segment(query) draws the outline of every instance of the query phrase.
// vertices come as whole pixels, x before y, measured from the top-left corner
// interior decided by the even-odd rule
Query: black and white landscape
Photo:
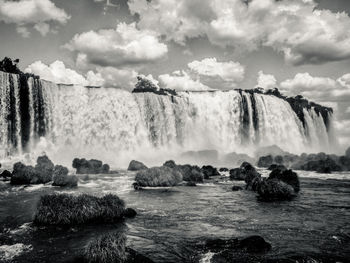
[[[214,262],[350,262],[350,2],[346,0],[21,0],[0,0],[0,262]]]

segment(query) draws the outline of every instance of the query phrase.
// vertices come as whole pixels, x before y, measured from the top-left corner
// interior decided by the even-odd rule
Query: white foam
[[[16,243],[18,244],[10,245],[4,245],[0,246],[0,260],[5,261],[10,261],[14,258],[18,256],[23,253],[30,251],[32,248],[32,246],[30,245],[25,245],[21,243]]]

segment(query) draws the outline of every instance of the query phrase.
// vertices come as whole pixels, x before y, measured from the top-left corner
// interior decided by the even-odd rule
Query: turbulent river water
[[[80,255],[89,241],[93,238],[104,233],[114,231],[125,231],[129,246],[147,256],[156,262],[196,262],[195,258],[204,262],[210,262],[211,254],[196,255],[195,244],[209,238],[221,238],[244,237],[251,235],[262,235],[272,246],[272,250],[265,255],[266,258],[288,258],[294,256],[308,256],[311,262],[321,262],[313,259],[324,257],[350,259],[350,173],[344,173],[327,175],[298,171],[301,181],[301,191],[298,197],[291,201],[266,203],[258,201],[255,193],[248,191],[233,192],[231,188],[233,183],[224,178],[216,181],[205,182],[194,187],[179,186],[171,188],[154,188],[136,191],[132,187],[135,174],[120,170],[118,174],[79,176],[79,186],[75,189],[62,189],[46,185],[19,186],[13,187],[7,182],[0,182],[0,220],[1,224],[0,251],[3,260],[5,255],[15,262],[71,262]],[[107,225],[89,225],[66,229],[36,228],[31,223],[40,195],[53,192],[62,192],[74,194],[87,193],[99,196],[108,193],[116,194],[124,199],[129,207],[136,209],[138,213],[136,217],[119,224]],[[4,245],[8,237],[12,240],[11,246]],[[260,170],[266,175],[268,171]],[[235,181],[235,185],[243,184]]]

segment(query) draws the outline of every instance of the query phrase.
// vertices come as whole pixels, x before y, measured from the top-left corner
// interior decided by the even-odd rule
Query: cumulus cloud
[[[78,59],[85,58],[85,63],[89,63],[104,67],[111,66],[117,67],[121,65],[129,65],[153,62],[160,59],[166,55],[168,51],[167,45],[163,43],[159,42],[159,34],[149,29],[141,30],[137,28],[135,23],[128,24],[124,23],[119,23],[116,29],[104,29],[96,31],[90,31],[75,35],[74,37],[65,47],[72,51],[78,53]]]
[[[191,70],[200,75],[213,77],[218,76],[224,81],[233,82],[239,82],[243,80],[244,76],[245,69],[240,63],[231,61],[227,62],[218,62],[216,58],[206,58],[200,61],[195,60],[189,63],[188,66]]]
[[[78,73],[74,70],[66,68],[65,64],[61,61],[56,61],[48,65],[47,65],[40,61],[36,61],[30,65],[25,69],[25,72],[32,73],[40,76],[42,79],[54,82],[55,83],[70,84],[83,85],[85,86],[90,85],[99,86],[103,84],[103,80],[100,74],[97,74],[91,71],[88,72],[86,77]]]
[[[259,71],[258,74],[257,83],[257,87],[260,87],[264,89],[271,89],[276,87],[277,86],[277,82],[275,76],[271,74],[264,74],[264,72],[263,71]]]
[[[198,79],[196,80],[192,79],[190,75],[185,71],[181,70],[183,71],[175,71],[171,74],[164,74],[159,76],[158,79],[159,77],[160,86],[170,89],[180,90],[200,91],[205,90],[209,90],[211,89],[207,86],[201,83]]]
[[[120,69],[113,67],[97,67],[97,71],[103,79],[104,81],[104,87],[117,88],[125,89],[131,91],[133,90],[137,81],[137,78],[138,72],[132,69],[126,68]]]
[[[171,40],[184,45],[187,39],[206,35],[212,43],[222,46],[237,47],[254,50],[262,46],[268,46],[283,54],[286,61],[294,65],[309,64],[317,64],[350,58],[350,17],[345,13],[335,13],[328,10],[316,10],[317,4],[312,0],[277,1],[273,0],[255,0],[247,2],[240,0],[197,0],[193,1],[181,0],[154,0],[150,1],[138,0],[129,0],[128,5],[132,14],[138,14],[140,18],[138,26],[143,29],[152,29],[165,36],[167,40]]]
[[[65,24],[71,17],[62,9],[57,7],[52,1],[48,0],[24,0],[16,1],[0,0],[0,21],[2,21],[9,24],[13,23],[17,25],[17,32],[23,36],[28,37],[30,33],[28,30],[28,27],[32,27],[42,34],[42,35],[46,35],[50,30],[50,26],[49,22],[61,24]]]

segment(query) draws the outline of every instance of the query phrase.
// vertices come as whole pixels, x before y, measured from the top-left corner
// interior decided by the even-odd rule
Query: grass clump
[[[126,249],[126,238],[125,234],[116,232],[118,233],[113,233],[101,236],[91,241],[88,245],[85,251],[84,256],[85,262],[92,263],[106,263],[113,262],[117,263],[126,262],[127,258]]]
[[[40,225],[72,225],[88,223],[94,223],[115,222],[123,218],[125,209],[125,202],[116,195],[109,194],[102,197],[98,197],[85,194],[76,196],[65,194],[50,194],[42,196],[39,202],[36,214],[35,213],[34,223]]]

